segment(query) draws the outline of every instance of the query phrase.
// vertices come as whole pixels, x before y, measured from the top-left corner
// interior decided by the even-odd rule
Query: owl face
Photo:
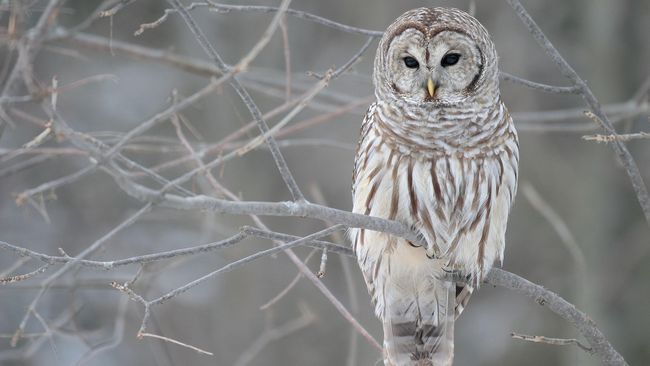
[[[421,8],[405,13],[390,26],[380,44],[375,66],[375,83],[379,98],[388,96],[417,104],[446,105],[457,104],[470,97],[484,91],[485,87],[496,83],[497,65],[494,47],[485,30],[476,20],[464,12],[454,9],[432,8]]]
[[[415,103],[428,102],[456,102],[461,100],[474,90],[474,85],[478,79],[483,64],[481,54],[474,41],[467,35],[453,31],[443,31],[430,38],[418,30],[412,28],[405,31],[391,42],[387,53],[388,71],[387,75],[395,93],[403,98]]]

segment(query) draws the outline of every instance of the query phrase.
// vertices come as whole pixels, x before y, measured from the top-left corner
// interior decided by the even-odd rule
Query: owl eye
[[[441,66],[445,67],[455,65],[459,60],[461,55],[457,53],[449,53],[444,56],[441,61]]]
[[[415,69],[419,67],[419,65],[418,61],[414,58],[410,56],[408,56],[403,59],[406,66],[406,67]]]

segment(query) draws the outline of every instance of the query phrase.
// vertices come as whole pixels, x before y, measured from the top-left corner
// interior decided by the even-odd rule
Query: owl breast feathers
[[[382,233],[360,229],[351,231],[353,246],[377,314],[384,324],[385,365],[452,365],[454,320],[466,304],[472,291],[489,271],[494,263],[503,259],[507,219],[516,190],[519,154],[517,135],[510,115],[500,99],[496,50],[485,28],[473,17],[457,9],[421,8],[407,12],[390,25],[379,44],[374,67],[375,102],[370,106],[362,125],[353,174],[353,212],[401,221],[417,230],[425,242],[424,246]],[[440,278],[449,271],[460,273],[468,279],[465,283],[452,283]]]

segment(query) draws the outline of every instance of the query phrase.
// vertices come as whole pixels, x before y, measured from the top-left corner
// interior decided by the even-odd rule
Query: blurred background
[[[154,338],[136,339],[144,308],[108,284],[112,281],[125,282],[141,272],[132,289],[150,300],[234,261],[274,245],[268,240],[248,239],[228,249],[140,266],[126,266],[107,271],[77,266],[53,282],[40,301],[16,347],[10,347],[11,338],[41,285],[60,265],[27,280],[0,286],[0,365],[374,365],[381,356],[365,339],[357,336],[348,323],[310,281],[302,277],[283,297],[260,310],[293,282],[299,270],[284,254],[265,258],[208,281],[153,309],[147,330],[215,353],[213,357]],[[582,136],[603,132],[581,113],[586,108],[580,96],[550,94],[502,81],[502,94],[521,135],[520,188],[508,229],[504,268],[554,291],[586,312],[631,365],[650,364],[647,330],[650,326],[650,232],[627,175],[608,144],[582,140]],[[168,6],[165,1],[137,0],[110,16],[83,23],[100,8],[101,1],[69,0],[64,4],[32,68],[43,88],[58,82],[56,109],[72,128],[109,144],[157,113],[208,84],[209,74],[181,68],[168,61],[176,54],[208,67],[211,63],[179,16],[172,13],[161,25],[134,36],[141,24],[156,21]],[[38,101],[3,104],[9,122],[0,138],[0,241],[51,255],[77,255],[140,209],[143,204],[124,193],[107,173],[96,169],[54,189],[38,190],[39,186],[90,166],[88,156],[65,139],[48,137],[37,148],[17,150],[43,132],[46,119]],[[639,93],[650,74],[650,2],[642,0],[553,2],[526,0],[524,5],[557,48],[593,90],[621,134],[649,130],[649,93]],[[314,97],[277,138],[290,168],[309,200],[349,211],[352,163],[361,119],[372,98],[371,72],[376,40],[356,64]],[[512,339],[511,332],[580,340],[579,333],[556,315],[527,298],[504,289],[483,286],[456,324],[456,365],[592,365],[600,362],[576,347],[530,343]],[[345,64],[368,39],[288,15],[285,24],[287,48],[280,28],[241,78],[264,114],[302,96],[319,81],[312,75]],[[240,226],[255,224],[249,217],[155,208],[109,239],[91,259],[110,260],[209,243],[235,234]],[[530,80],[555,85],[568,85],[505,1],[477,1],[476,16],[491,33],[499,53],[501,70]],[[225,84],[180,113],[180,126],[188,142],[197,150],[206,149],[251,121],[250,114],[234,91]],[[469,7],[468,1],[294,0],[290,7],[352,26],[381,31],[405,10],[422,6]],[[279,201],[291,199],[267,149],[260,148],[211,170],[217,181],[242,200]],[[198,6],[191,11],[225,61],[233,65],[257,43],[274,15],[238,11],[220,13]],[[188,154],[169,118],[123,146],[123,154],[171,179],[197,167],[192,160],[161,167]],[[379,341],[381,332],[354,259],[330,253],[323,283]],[[0,0],[0,74],[3,84],[16,60],[16,41],[39,20],[47,1]],[[323,228],[324,223],[311,219],[260,217],[273,231],[306,236]],[[0,275],[30,273],[43,264],[2,249],[0,253]],[[650,140],[637,140],[627,143],[646,182],[650,182]],[[259,134],[256,128],[203,157],[207,163]],[[219,196],[201,173],[183,186],[193,192]],[[322,252],[298,247],[296,253],[317,273]],[[128,51],[128,45],[158,53],[159,61]],[[286,108],[266,119],[273,126],[291,110]],[[280,5],[276,2],[249,0],[243,4]],[[19,84],[8,95],[26,95]],[[77,33],[65,33],[80,24],[84,25]]]

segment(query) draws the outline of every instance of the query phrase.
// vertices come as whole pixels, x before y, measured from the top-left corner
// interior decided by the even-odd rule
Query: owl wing
[[[352,195],[354,196],[356,189],[357,183],[357,179],[360,174],[360,170],[364,168],[367,163],[368,157],[367,151],[363,150],[362,147],[363,142],[371,127],[373,115],[374,115],[376,106],[376,102],[370,105],[364,117],[363,121],[361,125],[360,137],[358,141],[355,156],[353,169],[352,182]]]

